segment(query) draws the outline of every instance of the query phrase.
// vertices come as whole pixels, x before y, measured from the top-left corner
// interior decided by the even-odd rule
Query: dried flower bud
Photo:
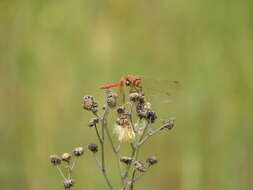
[[[117,96],[118,98],[117,94],[111,91],[109,93],[108,91],[107,99],[107,103],[110,108],[114,108],[116,106],[117,102]]]
[[[62,160],[68,162],[71,160],[71,154],[67,153],[63,153],[65,154],[62,154]]]
[[[89,143],[88,148],[91,152],[96,153],[98,150],[98,146],[95,144],[90,144]]]
[[[140,171],[141,172],[146,172],[147,169],[144,164],[139,161],[135,161],[134,165],[136,169]]]
[[[61,158],[57,155],[50,155],[50,160],[53,165],[60,165],[61,163]]]
[[[74,183],[74,180],[70,179],[68,179],[63,182],[65,189],[71,189],[69,188],[73,187]]]
[[[122,107],[118,107],[117,109],[117,113],[121,115],[121,114],[125,113],[125,109]]]
[[[130,101],[137,102],[141,103],[141,104],[145,102],[145,98],[143,94],[142,93],[132,92],[134,93],[130,93],[129,96]]]
[[[132,163],[133,159],[134,158],[128,157],[121,157],[120,160],[122,162],[128,165],[128,164]]]
[[[147,158],[147,160],[146,160],[148,164],[149,162],[149,165],[153,165],[157,163],[158,161],[159,160],[155,157],[154,156]]]
[[[152,123],[154,123],[157,118],[157,117],[156,113],[152,111],[148,111],[147,114],[147,119]]]
[[[98,122],[99,124],[99,118],[92,118],[89,123],[88,126],[91,127],[95,126]]]
[[[88,111],[93,111],[91,112],[96,113],[98,108],[98,106],[93,97],[91,96],[84,96],[83,99],[83,109],[87,110]]]
[[[172,118],[164,122],[164,124],[161,129],[161,130],[166,129],[168,129],[169,130],[173,128],[175,124],[175,118]]]
[[[80,157],[78,156],[82,156],[84,152],[83,147],[78,147],[76,148],[75,148],[73,152],[75,156]]]

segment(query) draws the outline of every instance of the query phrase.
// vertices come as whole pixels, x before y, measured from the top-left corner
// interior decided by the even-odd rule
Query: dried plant
[[[140,150],[143,145],[153,136],[161,131],[172,129],[174,127],[175,119],[171,118],[166,121],[158,128],[153,128],[152,125],[156,122],[157,116],[155,112],[151,108],[151,103],[147,101],[143,93],[143,89],[141,88],[139,78],[138,79],[138,83],[131,81],[126,81],[119,83],[122,86],[129,86],[129,92],[123,96],[123,104],[119,105],[119,96],[110,89],[111,85],[103,86],[106,90],[106,104],[102,107],[103,111],[101,117],[98,113],[98,104],[93,96],[84,96],[82,105],[84,110],[91,112],[95,116],[90,121],[88,125],[90,128],[94,128],[99,144],[89,144],[87,148],[91,152],[98,167],[103,175],[107,185],[110,190],[114,190],[118,189],[123,190],[133,190],[135,184],[145,173],[149,171],[152,166],[158,163],[157,157],[153,156],[146,158],[145,162],[139,161]],[[83,148],[76,148],[73,152],[75,156],[75,159],[72,165],[70,163],[71,155],[67,153],[63,154],[62,157],[55,156],[51,156],[51,163],[56,166],[64,180],[64,188],[69,189],[73,186],[74,182],[71,178],[71,174],[76,162],[77,158],[83,154]],[[121,181],[121,187],[115,187],[110,179],[108,175],[105,154],[109,151],[105,151],[105,143],[108,139],[112,150],[116,158],[116,164],[118,168]],[[126,156],[121,155],[121,148],[122,142],[131,149],[131,155]],[[117,118],[113,126],[108,124],[108,118],[111,112],[116,112]],[[61,161],[65,161],[68,173],[68,177],[65,177],[60,167]],[[117,142],[113,140],[112,135],[117,135]]]

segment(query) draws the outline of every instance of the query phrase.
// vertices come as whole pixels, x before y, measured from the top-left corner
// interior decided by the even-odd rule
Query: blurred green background
[[[126,74],[133,74],[155,78],[180,80],[182,85],[174,103],[157,107],[169,116],[177,117],[177,125],[173,130],[155,137],[142,150],[142,159],[154,155],[159,156],[159,164],[136,184],[136,190],[168,189],[179,190],[239,190],[253,190],[253,156],[252,152],[253,140],[252,117],[253,93],[253,21],[253,1],[183,0],[137,0],[109,0],[105,1],[91,0],[21,0],[0,0],[0,127],[1,133],[0,180],[1,188],[6,190],[17,189],[31,190],[62,189],[61,178],[49,162],[48,156],[54,153],[59,154],[71,150],[77,146],[86,146],[89,142],[97,143],[93,129],[86,127],[91,115],[83,111],[81,107],[82,95],[93,94],[102,107],[104,99],[103,91],[96,89],[99,85],[116,81]],[[104,180],[90,154],[86,153],[75,171],[76,189],[106,189]],[[119,184],[116,170],[113,166],[109,173],[114,184]],[[114,157],[110,151],[107,158],[111,161]]]

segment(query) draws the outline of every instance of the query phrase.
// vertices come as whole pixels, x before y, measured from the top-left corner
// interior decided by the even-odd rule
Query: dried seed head
[[[132,163],[133,159],[134,158],[128,157],[121,157],[120,160],[122,162],[128,165],[128,164]]]
[[[110,108],[115,108],[115,107],[117,103],[117,96],[118,98],[117,94],[111,91],[109,91],[107,97],[107,103]]]
[[[161,130],[166,129],[168,129],[169,130],[173,128],[175,124],[175,118],[172,118],[164,122],[164,124],[161,129]]]
[[[73,154],[78,157],[83,155],[84,152],[83,147],[78,147],[73,150]]]
[[[60,165],[61,163],[61,157],[60,157],[57,155],[50,155],[50,160],[53,165]]]
[[[91,127],[95,126],[98,122],[99,124],[99,118],[92,118],[89,122],[88,126]]]
[[[159,160],[155,157],[154,156],[147,158],[147,160],[146,160],[148,164],[149,162],[149,165],[153,165],[157,163],[158,161]]]
[[[67,153],[63,153],[62,156],[62,160],[68,162],[71,160],[71,154]]]
[[[89,143],[88,148],[91,152],[96,153],[98,150],[98,146],[95,144],[90,144]]]
[[[74,180],[72,179],[68,179],[63,182],[65,189],[71,189],[69,188],[73,187],[74,183]]]
[[[135,161],[134,164],[135,168],[141,172],[146,172],[147,169],[144,164],[139,161]]]
[[[83,98],[83,102],[82,106],[83,104],[83,109],[87,110],[88,111],[93,111],[91,112],[96,113],[98,109],[98,107],[97,103],[96,103],[94,98],[91,96],[84,96]]]

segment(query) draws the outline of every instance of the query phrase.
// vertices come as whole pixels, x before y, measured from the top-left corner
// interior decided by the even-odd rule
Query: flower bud
[[[78,147],[74,149],[73,154],[78,157],[83,155],[84,152],[83,147]]]
[[[65,154],[62,154],[62,160],[68,162],[71,160],[71,154],[67,153],[63,153]]]
[[[149,162],[149,165],[153,165],[157,163],[158,161],[159,160],[155,157],[154,156],[147,158],[147,160],[146,160],[148,164]]]
[[[120,160],[122,162],[128,165],[128,164],[132,163],[133,159],[134,158],[128,157],[121,157]]]
[[[116,106],[117,102],[117,96],[118,98],[117,94],[111,91],[111,92],[108,93],[107,99],[107,103],[110,108],[114,108]]]
[[[175,123],[175,118],[173,118],[169,119],[169,120],[164,122],[164,124],[161,129],[161,130],[166,129],[170,130],[171,129],[174,127]]]
[[[140,171],[141,172],[146,172],[147,169],[143,163],[139,161],[135,161],[134,165],[136,169]]]
[[[71,189],[69,188],[73,187],[74,183],[74,180],[72,179],[68,179],[63,182],[65,189]]]
[[[125,109],[122,107],[118,107],[117,109],[117,113],[121,115],[121,114],[125,113]]]
[[[99,124],[99,118],[92,118],[89,123],[88,126],[91,127],[95,126],[98,122]]]
[[[88,148],[91,152],[96,153],[98,150],[98,146],[95,144],[90,144],[89,143]]]
[[[97,103],[96,103],[94,98],[91,96],[84,96],[83,98],[83,102],[82,106],[83,104],[83,109],[87,110],[88,111],[93,111],[91,112],[96,113],[98,108],[98,107]]]
[[[50,155],[50,160],[53,165],[60,165],[61,163],[61,158],[57,155]]]
[[[130,101],[141,103],[141,104],[145,102],[145,99],[143,94],[135,92],[131,93],[130,92],[129,97]]]
[[[152,111],[148,111],[147,114],[147,119],[151,122],[149,123],[154,123],[157,118],[157,117],[156,113]]]

